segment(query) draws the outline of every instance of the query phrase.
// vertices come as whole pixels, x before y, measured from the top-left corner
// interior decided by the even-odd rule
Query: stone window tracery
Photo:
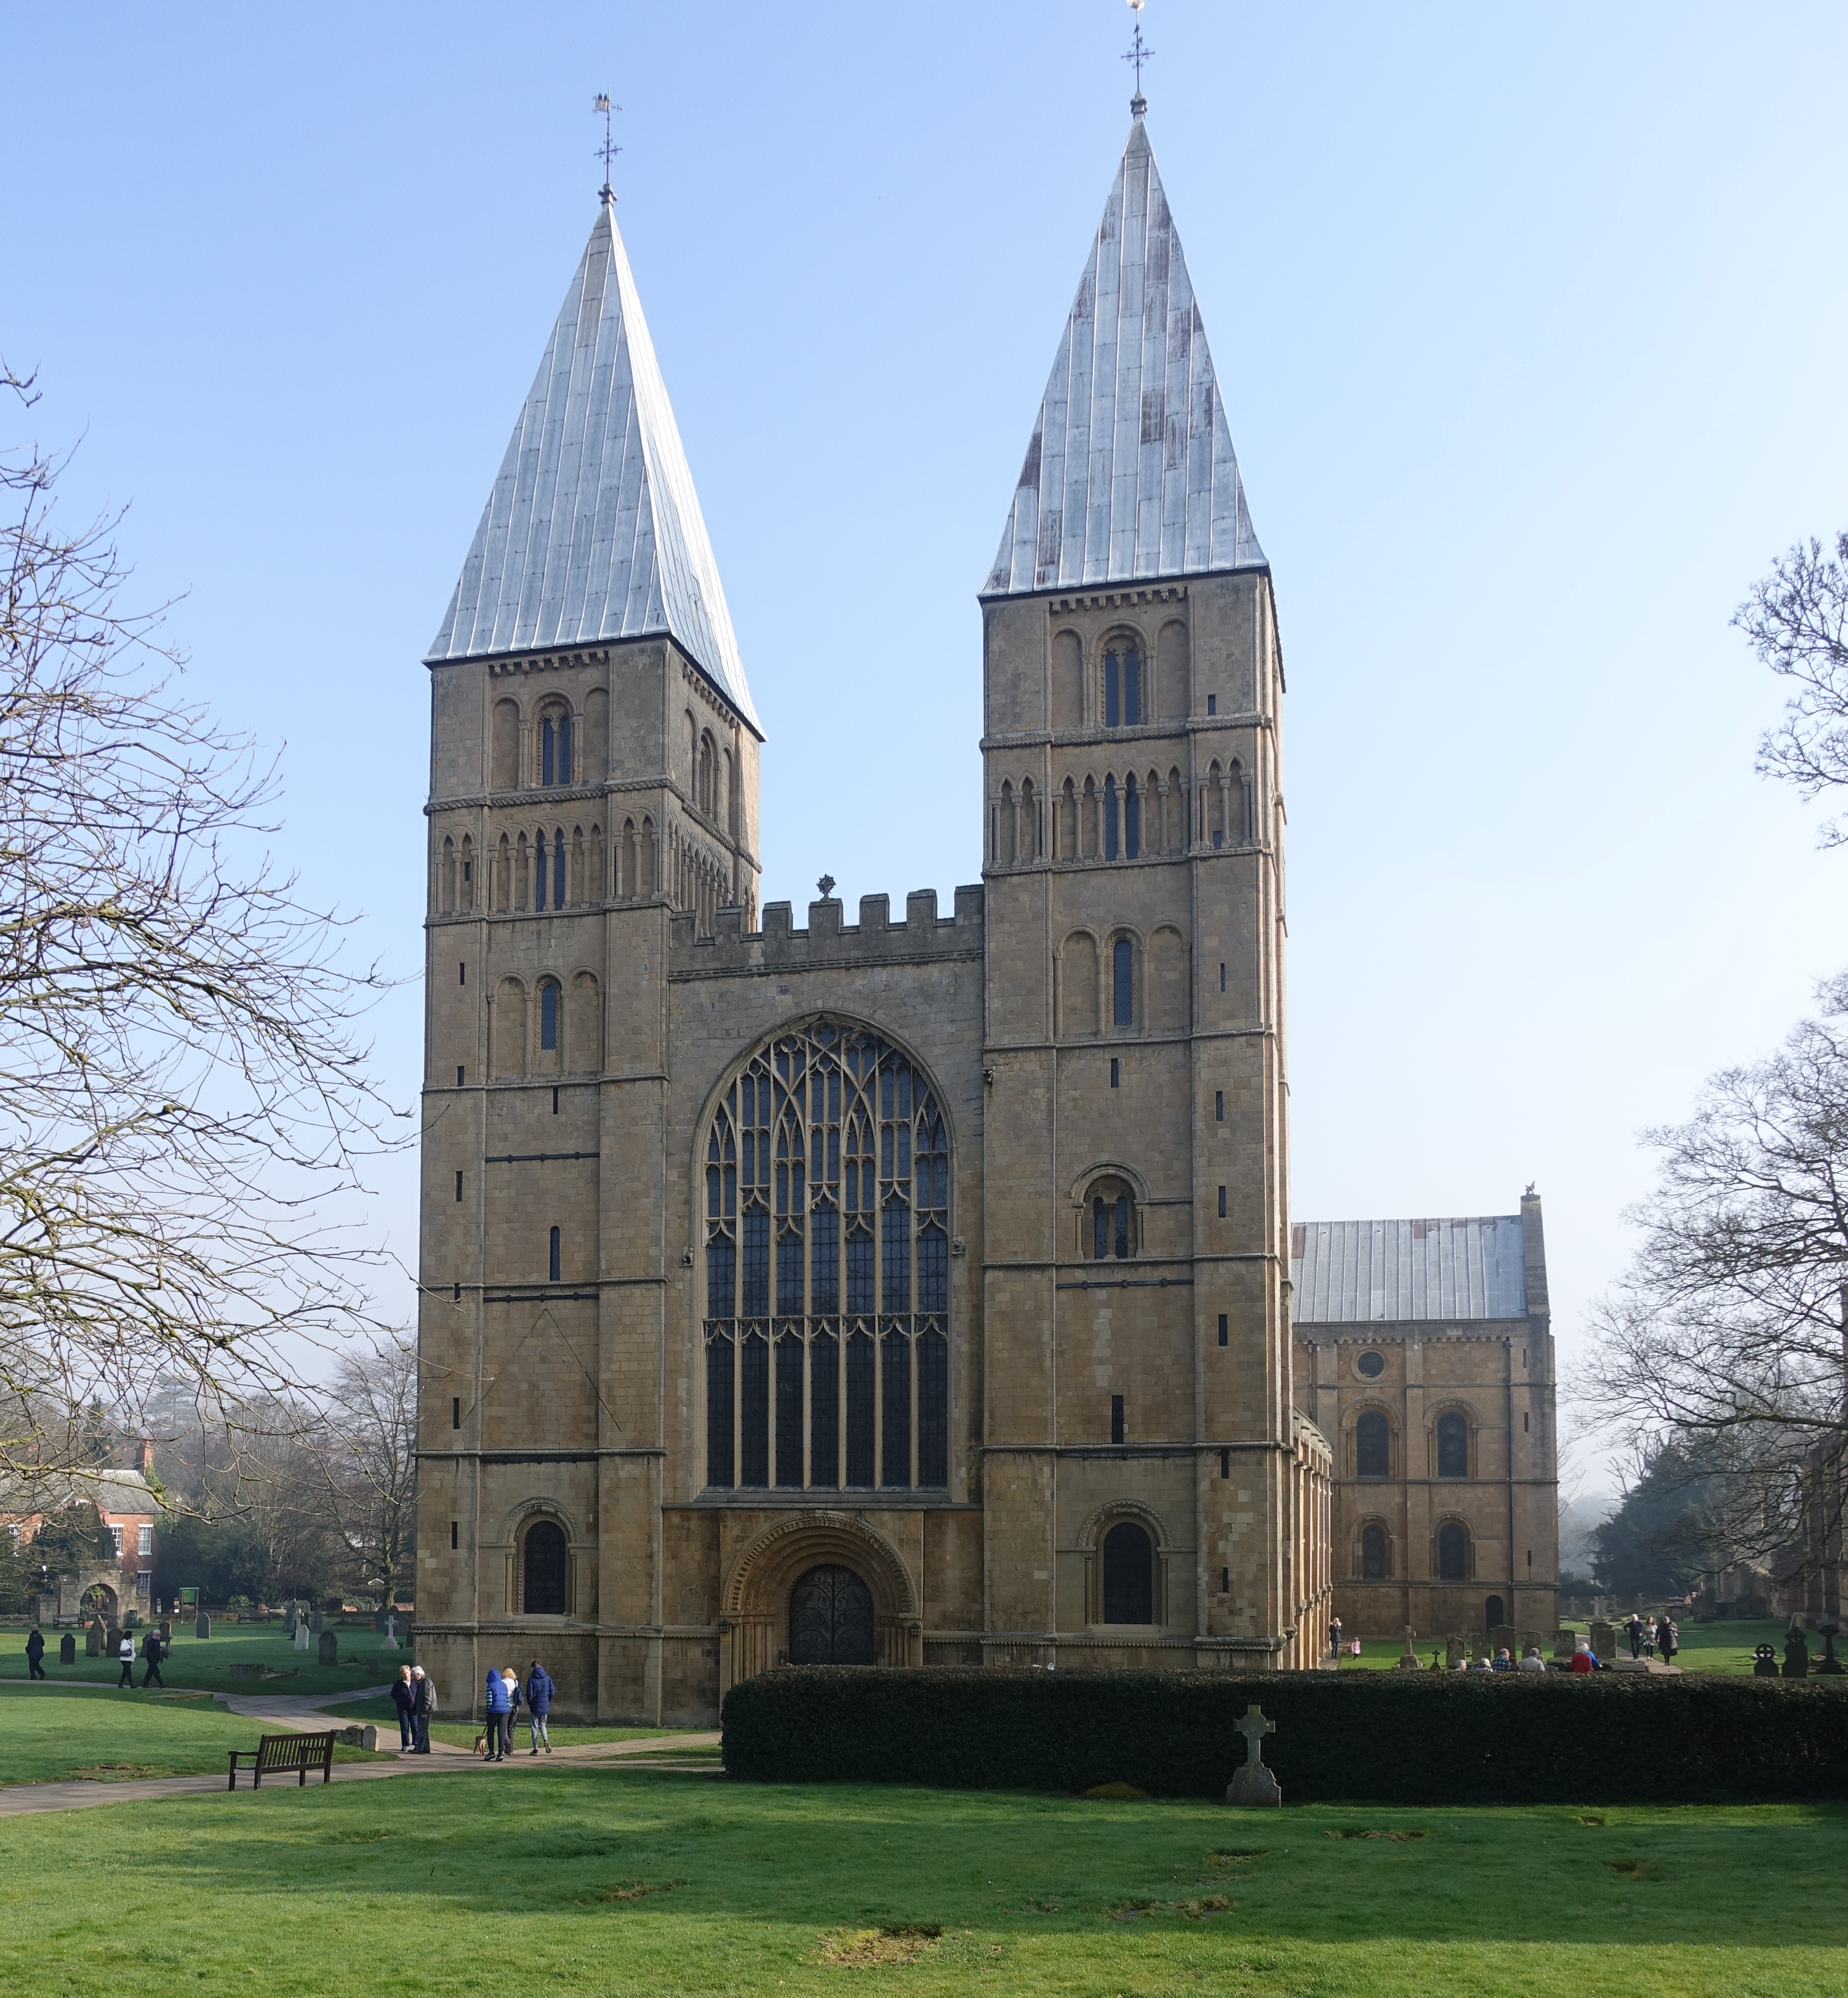
[[[862,1027],[824,1018],[762,1045],[727,1091],[708,1131],[704,1156],[708,1485],[803,1486],[945,1487],[948,1481],[948,1333],[949,1162],[946,1125],[929,1080],[900,1050]]]

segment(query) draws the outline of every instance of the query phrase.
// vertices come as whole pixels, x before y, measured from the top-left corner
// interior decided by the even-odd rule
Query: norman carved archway
[[[874,1629],[873,1662],[887,1666],[921,1662],[921,1608],[913,1578],[897,1550],[886,1537],[850,1513],[824,1511],[787,1516],[754,1538],[734,1561],[721,1592],[721,1694],[734,1683],[777,1664],[789,1652],[791,1595],[799,1581],[819,1568],[845,1568],[863,1584],[872,1598]]]

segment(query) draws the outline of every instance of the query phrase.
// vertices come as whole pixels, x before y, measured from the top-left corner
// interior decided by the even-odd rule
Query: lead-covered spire
[[[614,215],[613,202],[603,203],[485,507],[446,617],[427,655],[432,662],[665,633],[672,637],[755,728],[758,726],[711,544]]]
[[[991,596],[1267,565],[1251,524],[1202,322],[1142,116],[1135,117],[1048,382],[995,565],[980,594]]]

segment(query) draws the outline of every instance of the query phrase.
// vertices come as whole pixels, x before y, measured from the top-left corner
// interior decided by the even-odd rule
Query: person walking
[[[1666,1612],[1658,1623],[1656,1637],[1657,1647],[1662,1662],[1670,1664],[1678,1649],[1678,1629],[1670,1614]]]
[[[144,1669],[143,1690],[152,1684],[158,1684],[164,1689],[164,1682],[160,1668],[164,1651],[157,1628],[150,1626],[145,1636],[142,1647]]]
[[[1633,1660],[1640,1659],[1644,1630],[1639,1614],[1633,1612],[1626,1627],[1626,1632],[1631,1647]]]
[[[547,1755],[552,1752],[547,1725],[550,1704],[557,1689],[538,1659],[533,1660],[525,1688],[531,1744],[530,1754],[537,1756],[542,1740]]]
[[[45,1640],[40,1628],[35,1624],[29,1633],[25,1648],[29,1665],[29,1678],[34,1680],[44,1680],[47,1677],[42,1662],[45,1646]]]
[[[413,1705],[413,1753],[422,1754],[431,1754],[429,1740],[430,1717],[437,1709],[437,1697],[433,1683],[420,1664],[410,1668],[414,1691]]]
[[[485,1761],[492,1763],[504,1761],[510,1741],[510,1713],[506,1686],[499,1671],[490,1668],[486,1675],[485,1698]]]
[[[416,1731],[413,1718],[416,1699],[416,1689],[409,1665],[400,1665],[398,1680],[392,1686],[391,1696],[400,1726],[401,1753],[415,1748]]]
[[[523,1698],[523,1690],[517,1673],[510,1666],[502,1668],[501,1677],[508,1695],[507,1742],[508,1753],[511,1749],[511,1737]]]
[[[124,1686],[134,1690],[133,1673],[136,1647],[131,1633],[124,1630],[120,1637],[117,1651],[120,1668],[118,1689]]]

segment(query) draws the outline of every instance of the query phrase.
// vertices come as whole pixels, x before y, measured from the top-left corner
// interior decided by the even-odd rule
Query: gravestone
[[[385,1648],[399,1649],[397,1633],[397,1619],[395,1611],[387,1614],[383,1620],[382,1641]]]
[[[1262,1760],[1262,1742],[1265,1735],[1276,1732],[1276,1723],[1266,1720],[1258,1706],[1249,1704],[1245,1714],[1234,1726],[1247,1740],[1246,1761],[1236,1769],[1226,1791],[1228,1805],[1253,1807],[1280,1807],[1282,1791],[1273,1774]]]
[[[59,1658],[60,1665],[74,1665],[76,1656],[74,1633],[67,1631],[60,1640]]]
[[[375,1726],[370,1724],[354,1724],[337,1730],[336,1739],[345,1745],[361,1747],[370,1751],[376,1751],[378,1744],[378,1731]]]
[[[1511,1658],[1518,1661],[1520,1655],[1520,1635],[1513,1626],[1501,1623],[1491,1629],[1489,1634],[1489,1642],[1491,1661],[1497,1652],[1504,1648],[1508,1650]]]
[[[85,1626],[85,1656],[91,1658],[102,1656],[103,1626],[98,1619]]]
[[[1833,1622],[1826,1619],[1819,1623],[1816,1627],[1824,1642],[1824,1657],[1812,1665],[1812,1669],[1818,1675],[1840,1676],[1847,1669],[1836,1655],[1834,1646],[1839,1626]]]
[[[295,1630],[293,1640],[293,1648],[299,1652],[306,1652],[309,1649],[310,1636],[306,1622],[298,1622]]]
[[[121,1627],[118,1626],[110,1626],[106,1634],[106,1655],[113,1660],[117,1657],[123,1633]]]
[[[229,1668],[231,1675],[234,1677],[257,1678],[263,1675],[264,1668],[261,1661],[237,1661],[231,1664]]]
[[[209,1614],[202,1610],[198,1613],[195,1625],[195,1638],[201,1640],[209,1640],[212,1635],[211,1620]]]
[[[292,1602],[286,1606],[284,1619],[285,1632],[292,1640],[300,1621],[299,1612],[296,1605]]]
[[[1794,1619],[1786,1637],[1781,1676],[1788,1678],[1801,1678],[1807,1676],[1810,1669],[1807,1640]]]
[[[1575,1652],[1577,1642],[1577,1634],[1575,1630],[1560,1626],[1556,1631],[1553,1654],[1555,1661],[1569,1664]]]
[[[338,1663],[338,1639],[335,1633],[324,1630],[320,1633],[318,1647],[318,1663],[324,1667],[333,1665]]]
[[[1617,1638],[1614,1626],[1606,1621],[1595,1620],[1591,1624],[1590,1639],[1591,1650],[1601,1661],[1608,1662],[1617,1654]]]
[[[1413,1647],[1414,1627],[1408,1624],[1404,1626],[1404,1646],[1401,1656],[1395,1661],[1394,1670],[1416,1671],[1421,1668]]]
[[[1446,1640],[1446,1669],[1454,1671],[1466,1662],[1468,1654],[1466,1642],[1460,1637],[1452,1637]]]
[[[311,1616],[309,1626],[311,1633],[316,1636],[322,1634],[325,1628],[324,1617],[322,1613],[317,1610]]]
[[[159,1637],[164,1647],[170,1647],[171,1643],[171,1627],[170,1620],[164,1618],[158,1625]]]
[[[1776,1647],[1770,1644],[1761,1644],[1754,1649],[1753,1676],[1776,1677],[1780,1676]]]

